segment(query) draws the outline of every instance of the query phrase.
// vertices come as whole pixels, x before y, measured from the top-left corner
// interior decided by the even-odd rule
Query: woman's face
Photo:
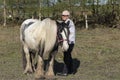
[[[70,17],[67,15],[62,15],[62,20],[65,21]]]

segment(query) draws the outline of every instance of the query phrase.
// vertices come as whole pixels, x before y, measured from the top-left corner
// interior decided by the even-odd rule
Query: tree
[[[4,6],[4,22],[3,26],[6,26],[6,1],[4,0],[4,4],[3,2]]]

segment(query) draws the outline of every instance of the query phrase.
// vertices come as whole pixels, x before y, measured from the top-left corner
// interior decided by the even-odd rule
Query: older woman
[[[64,60],[65,66],[64,67],[63,74],[61,74],[66,76],[68,74],[72,74],[73,72],[73,61],[71,53],[74,47],[75,41],[75,26],[73,22],[70,18],[70,12],[68,10],[64,10],[62,13],[62,20],[66,23],[68,24],[69,29],[70,33],[69,38],[69,49],[68,50],[64,52]]]

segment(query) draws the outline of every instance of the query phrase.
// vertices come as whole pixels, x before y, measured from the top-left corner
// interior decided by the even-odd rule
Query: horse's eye
[[[59,29],[59,32],[62,32],[62,29]]]

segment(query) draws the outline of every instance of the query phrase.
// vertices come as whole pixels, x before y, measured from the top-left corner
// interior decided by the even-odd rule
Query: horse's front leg
[[[37,68],[35,72],[35,78],[37,79],[41,78],[39,79],[44,78],[44,62],[41,56],[39,55],[38,55]]]
[[[48,68],[46,74],[46,76],[51,77],[55,76],[54,75],[54,69],[53,71],[54,62],[56,51],[52,53],[50,53],[49,57],[48,61],[49,59]]]
[[[49,63],[48,69],[46,73],[46,76],[50,77],[54,76],[53,66],[54,62],[54,57],[52,57],[51,61]]]
[[[28,73],[32,73],[33,72],[30,59],[30,55],[29,50],[27,46],[28,45],[24,45],[23,49],[24,49],[26,60],[26,66],[24,72],[24,74]]]

